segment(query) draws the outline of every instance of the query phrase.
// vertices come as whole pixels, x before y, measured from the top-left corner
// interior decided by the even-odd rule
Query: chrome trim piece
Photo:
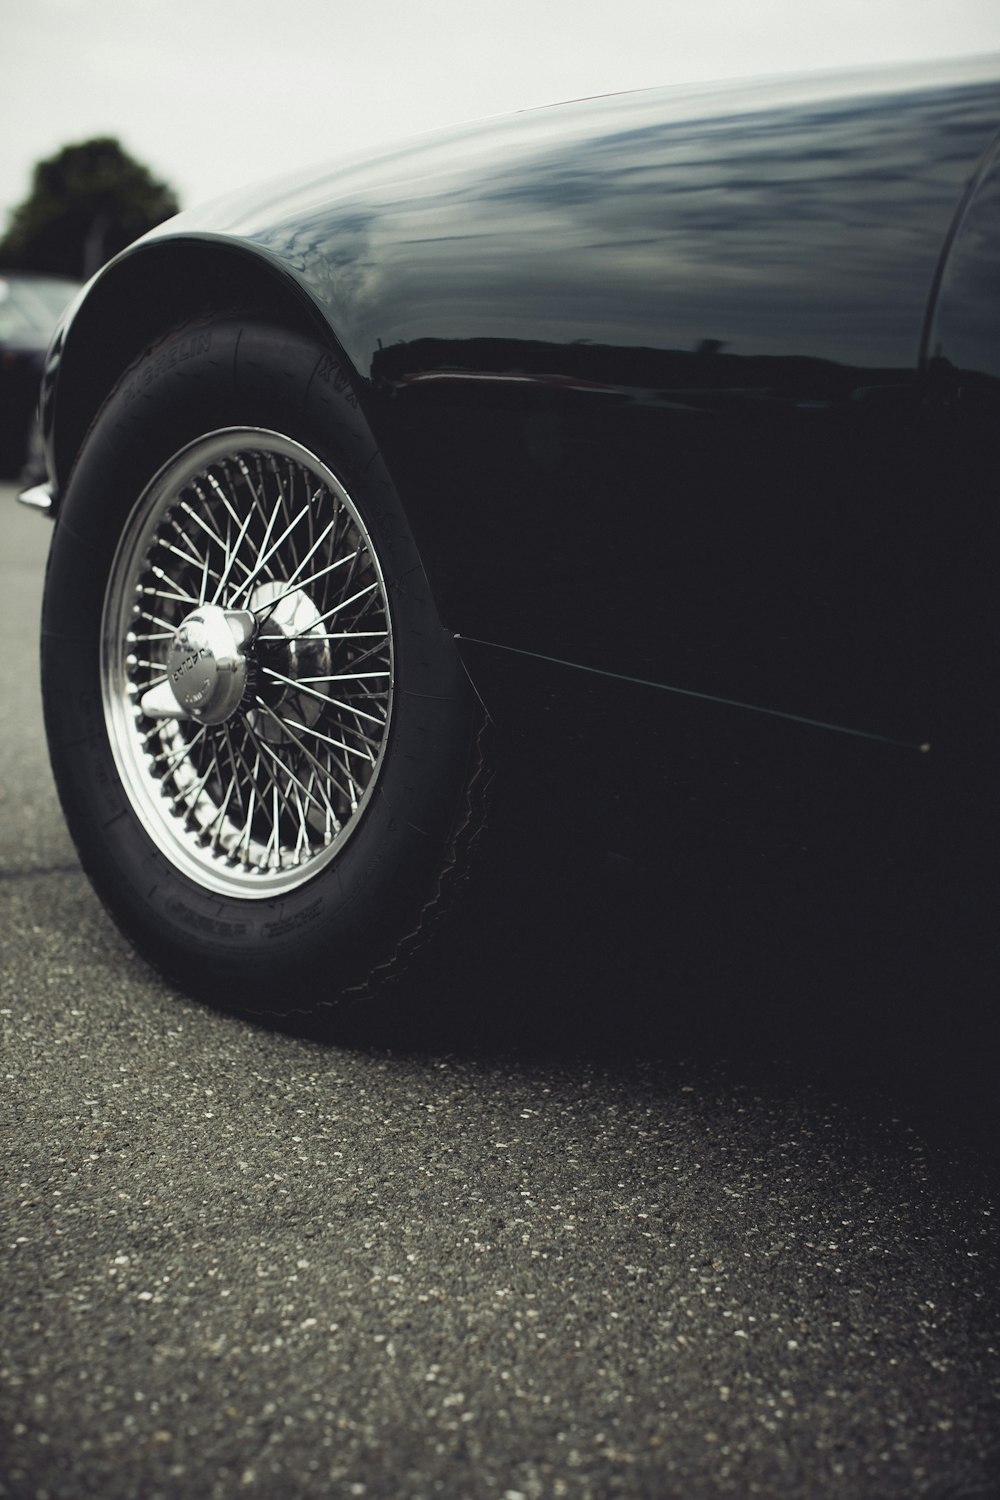
[[[53,511],[54,505],[53,485],[47,483],[30,486],[16,495],[17,501],[26,506],[49,514]]]

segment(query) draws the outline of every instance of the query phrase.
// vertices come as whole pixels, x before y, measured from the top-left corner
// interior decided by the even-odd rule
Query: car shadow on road
[[[725,867],[666,890],[649,869],[616,852],[586,862],[498,862],[412,964],[407,977],[363,1002],[281,1025],[336,1045],[387,1053],[555,1064],[573,1061],[619,1070],[670,1069],[680,1062],[718,1063],[752,1074],[770,1071],[857,1095],[877,1095],[945,1133],[979,1135],[998,1126],[995,979],[1000,970],[995,917],[997,893],[986,872],[958,850],[950,872],[913,858],[911,850],[861,869],[843,856],[767,862],[732,849]]]

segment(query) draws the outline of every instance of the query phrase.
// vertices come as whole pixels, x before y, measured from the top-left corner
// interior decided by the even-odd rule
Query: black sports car
[[[50,752],[67,818],[88,874],[122,928],[154,963],[193,992],[281,1011],[375,985],[423,934],[476,834],[485,771],[519,766],[518,807],[543,847],[572,827],[581,851],[614,852],[654,804],[670,819],[655,841],[657,875],[703,890],[740,803],[760,806],[789,765],[823,743],[827,762],[914,780],[933,766],[967,787],[995,777],[995,453],[1000,385],[1000,63],[608,97],[480,124],[180,215],[124,252],[98,275],[55,338],[42,406],[51,485],[28,496],[56,518],[43,615],[43,683]],[[618,694],[589,730],[552,728],[555,703]],[[572,784],[573,812],[562,824],[553,809]]]

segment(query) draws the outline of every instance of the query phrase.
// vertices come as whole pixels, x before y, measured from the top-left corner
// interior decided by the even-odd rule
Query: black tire
[[[110,394],[86,439],[67,486],[52,543],[43,606],[43,698],[51,761],[66,817],[86,871],[117,924],[156,968],[198,997],[268,1014],[307,1011],[391,975],[434,914],[468,814],[474,723],[472,699],[452,639],[441,627],[400,501],[348,384],[329,350],[269,323],[227,315],[178,327],[135,363]],[[222,620],[234,639],[229,661],[218,645]]]

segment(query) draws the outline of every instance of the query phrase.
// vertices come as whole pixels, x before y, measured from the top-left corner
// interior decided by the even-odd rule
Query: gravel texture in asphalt
[[[590,1064],[533,1066],[359,1054],[265,1032],[198,1009],[148,982],[137,1006],[129,957],[79,898],[63,907],[67,936],[50,984],[4,1008],[4,1494],[78,1495],[375,1494],[435,1495],[989,1495],[1000,1393],[994,1199],[899,1121],[867,1119],[830,1096],[701,1067],[604,1072]],[[14,931],[31,933],[30,913],[13,910]]]

